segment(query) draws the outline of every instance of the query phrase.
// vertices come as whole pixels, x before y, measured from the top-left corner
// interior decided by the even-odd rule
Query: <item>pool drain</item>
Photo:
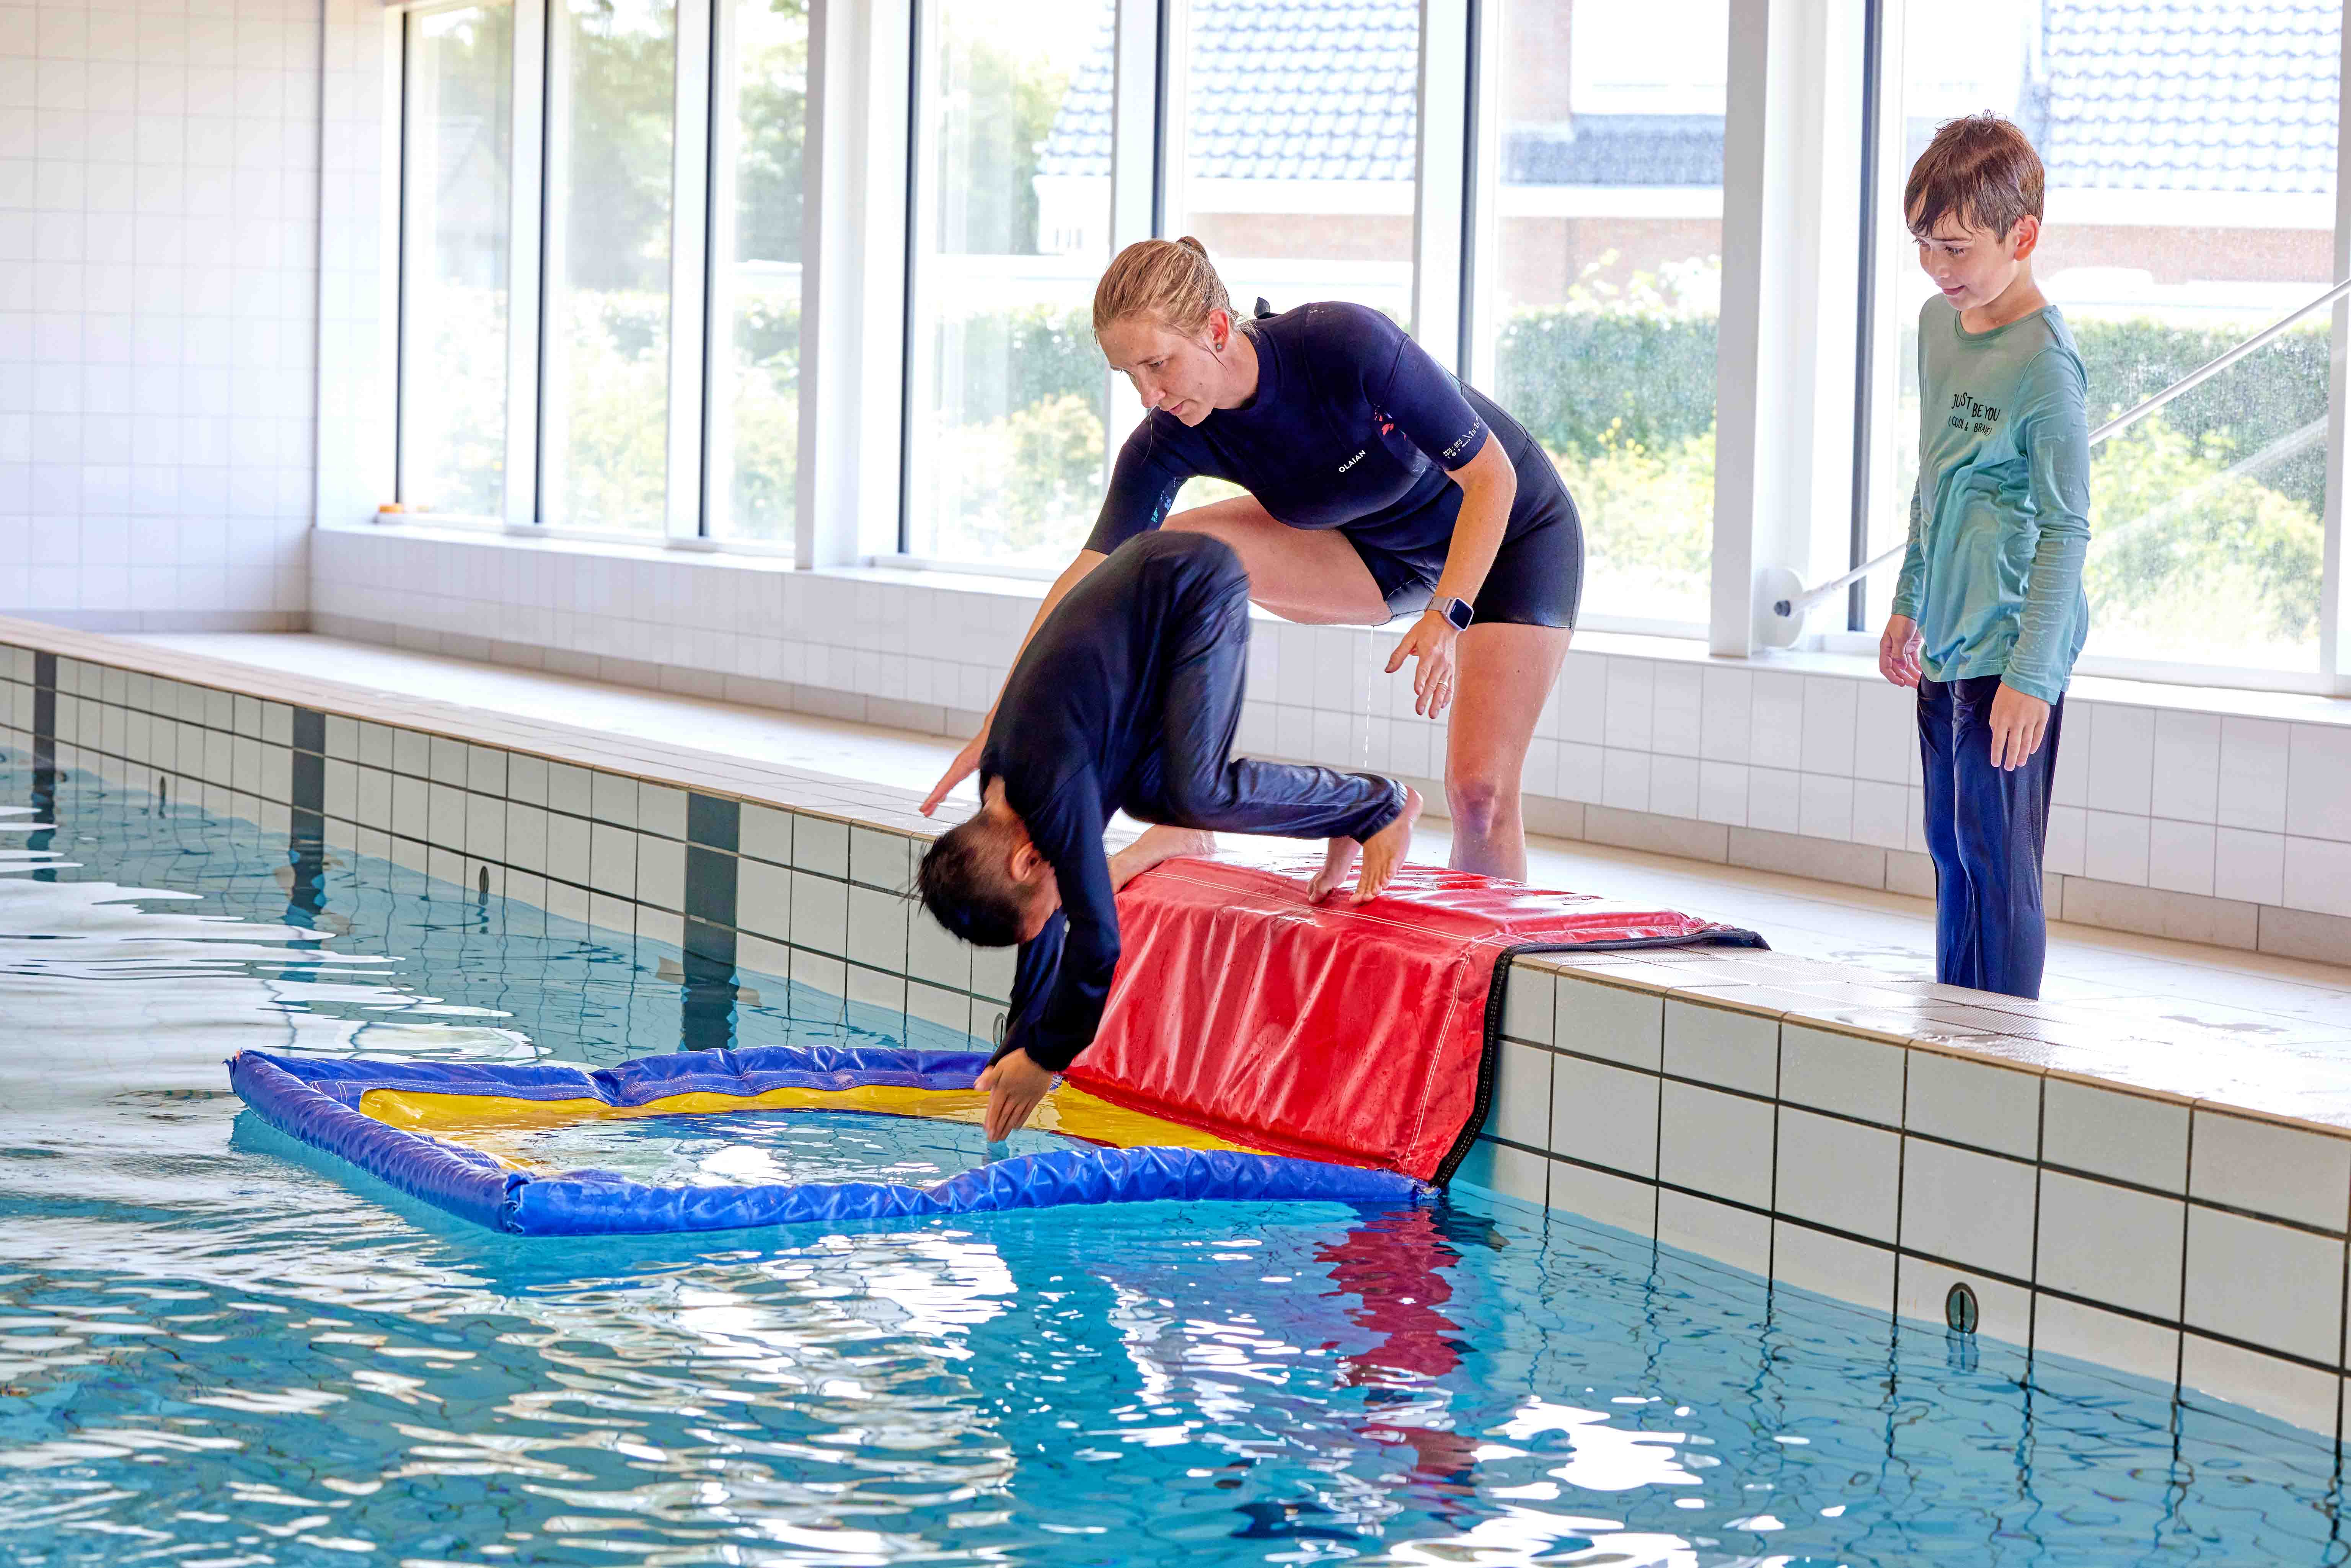
[[[1945,1309],[1947,1325],[1952,1332],[1963,1334],[1973,1334],[1977,1330],[1980,1315],[1978,1300],[1971,1288],[1964,1282],[1953,1283],[1946,1297]]]

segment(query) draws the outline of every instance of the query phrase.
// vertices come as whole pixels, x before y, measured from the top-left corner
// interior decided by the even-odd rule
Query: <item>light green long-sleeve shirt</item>
[[[1891,610],[1919,623],[1925,674],[1944,682],[1996,674],[2017,690],[2052,703],[2064,693],[2086,634],[2089,615],[2081,576],[2089,537],[2086,377],[2069,331],[2054,306],[1983,333],[1966,332],[1950,303],[1938,297],[1924,305],[1918,329],[1921,412],[1920,471],[1911,504],[1908,547]]]

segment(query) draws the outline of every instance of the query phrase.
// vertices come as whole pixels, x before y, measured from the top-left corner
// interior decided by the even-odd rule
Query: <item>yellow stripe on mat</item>
[[[695,1091],[632,1106],[614,1106],[591,1097],[549,1101],[472,1094],[445,1094],[380,1088],[365,1091],[359,1105],[363,1113],[390,1125],[458,1142],[512,1166],[538,1168],[524,1152],[529,1134],[586,1121],[760,1111],[856,1111],[977,1124],[983,1119],[988,1095],[975,1090],[938,1090],[884,1084],[862,1084],[840,1091],[783,1086],[752,1097]],[[1030,1118],[1029,1126],[1119,1148],[1154,1146],[1260,1153],[1180,1124],[1126,1109],[1064,1083],[1051,1091]]]

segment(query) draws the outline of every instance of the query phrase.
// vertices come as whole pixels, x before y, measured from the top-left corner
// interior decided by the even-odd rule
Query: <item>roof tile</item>
[[[2325,193],[2334,190],[2341,13],[2339,0],[2043,0],[2040,76],[2013,112],[2035,136],[2053,183],[2080,188]],[[1190,114],[1186,128],[1195,179],[1409,180],[1413,174],[1419,9],[1416,0],[1196,0],[1191,11]],[[1506,127],[1503,178],[1519,183],[1711,185],[1721,181],[1723,121],[1712,116],[1583,116],[1558,124]],[[1040,156],[1040,173],[1105,175],[1110,168],[1113,36],[1106,26],[1071,84]]]

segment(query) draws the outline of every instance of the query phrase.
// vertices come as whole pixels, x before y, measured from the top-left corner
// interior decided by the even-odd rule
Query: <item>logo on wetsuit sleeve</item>
[[[1448,461],[1458,455],[1487,429],[1481,418],[1478,418],[1466,433],[1445,449],[1441,455],[1442,460]]]
[[[1343,474],[1350,470],[1367,455],[1368,448],[1359,450],[1338,466],[1337,473]]]

